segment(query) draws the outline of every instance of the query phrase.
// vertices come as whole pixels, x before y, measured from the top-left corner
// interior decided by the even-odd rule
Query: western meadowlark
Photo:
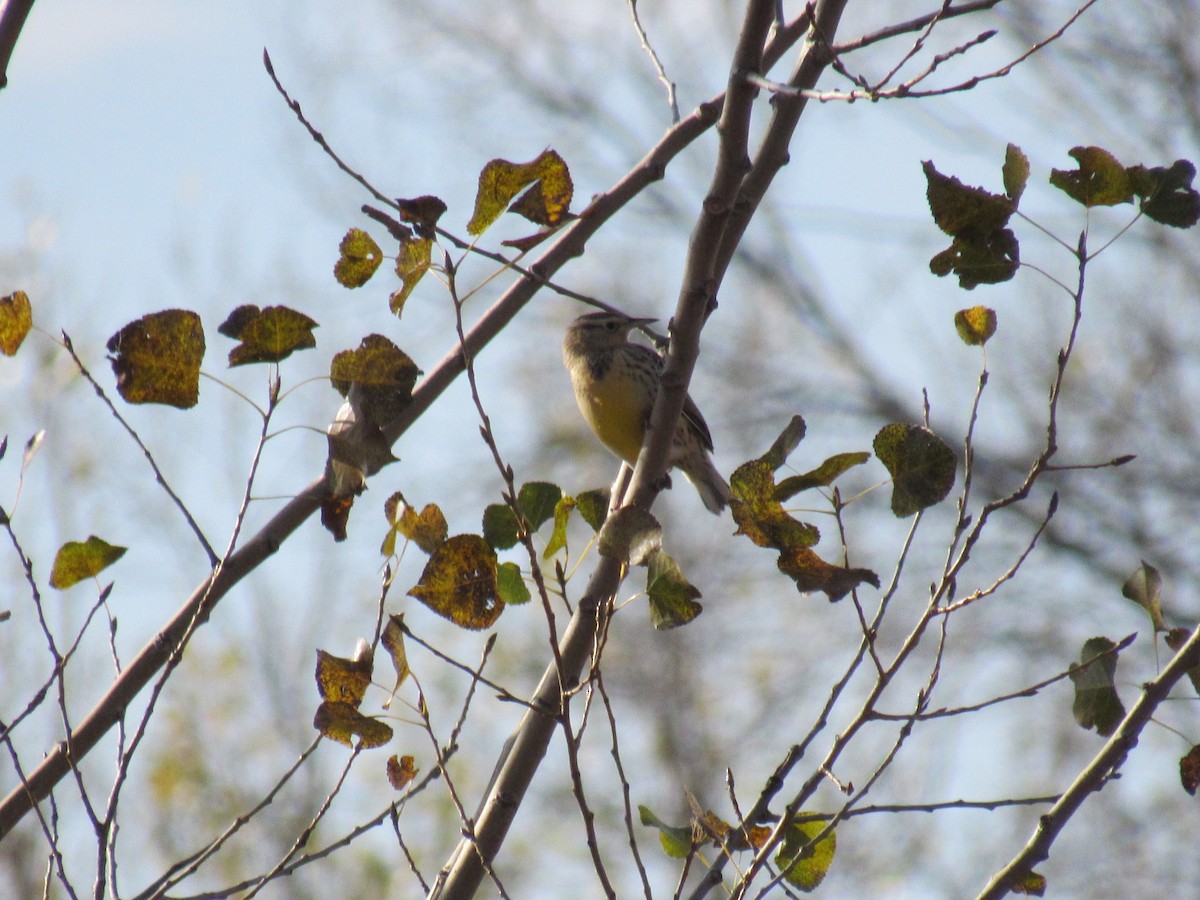
[[[564,364],[571,375],[576,400],[585,419],[602,443],[632,467],[636,463],[659,387],[664,359],[650,347],[628,342],[629,333],[635,326],[655,321],[599,311],[579,317],[569,326],[563,341]],[[689,395],[674,434],[667,465],[680,469],[696,488],[707,509],[719,515],[729,500],[730,487],[714,466],[708,453],[713,449],[711,434],[699,410]]]

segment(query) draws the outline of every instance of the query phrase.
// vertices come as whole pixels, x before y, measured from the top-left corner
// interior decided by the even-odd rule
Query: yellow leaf
[[[71,586],[83,580],[93,577],[118,560],[125,554],[127,548],[112,545],[93,535],[88,538],[86,542],[67,542],[58,550],[53,564],[49,582],[51,587],[61,590]]]
[[[16,353],[32,326],[31,305],[27,294],[21,290],[0,298],[0,352],[10,357]]]
[[[968,345],[982,346],[992,337],[996,330],[997,324],[997,317],[995,311],[981,305],[957,311],[954,317],[954,324],[961,339]]]
[[[432,240],[425,238],[414,238],[401,242],[395,269],[397,276],[401,278],[402,288],[391,295],[389,301],[389,307],[392,313],[398,316],[402,314],[405,302],[415,287],[431,266],[431,256]]]
[[[271,306],[261,310],[252,304],[236,307],[218,329],[218,333],[242,342],[228,355],[230,367],[254,363],[267,362],[278,363],[297,350],[315,347],[317,343],[311,331],[319,325],[306,315],[285,306]]]
[[[371,682],[373,667],[373,662],[369,657],[352,659],[337,657],[318,648],[317,654],[316,679],[320,694],[323,700],[348,704],[355,708],[360,705]]]
[[[368,749],[384,745],[392,738],[393,732],[390,726],[378,720],[365,716],[349,703],[333,701],[325,701],[320,704],[314,717],[314,726],[324,736],[348,746],[353,746],[352,739],[356,734],[359,738],[359,746]]]
[[[503,611],[504,603],[497,594],[497,556],[483,538],[477,535],[464,534],[451,537],[435,549],[425,567],[419,583],[408,592],[434,611],[463,628],[480,630],[491,626]]]
[[[404,628],[403,623],[403,615],[391,615],[383,631],[381,637],[381,643],[389,653],[397,676],[395,684],[391,692],[393,696],[410,673],[403,641]],[[384,704],[384,708],[390,707],[390,696],[388,702]]]
[[[351,228],[346,233],[339,245],[339,258],[334,268],[334,274],[337,282],[348,288],[357,288],[366,283],[374,274],[382,262],[383,256],[382,250],[370,235],[361,229]]]
[[[554,150],[546,150],[530,163],[514,163],[501,159],[492,159],[480,173],[474,213],[467,227],[469,235],[479,235],[512,205],[511,210],[537,224],[551,226],[559,224],[567,213],[573,194],[573,184],[566,162]],[[513,203],[518,194],[527,188],[529,189]]]

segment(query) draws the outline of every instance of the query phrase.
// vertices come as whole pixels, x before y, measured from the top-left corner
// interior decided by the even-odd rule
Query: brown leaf
[[[409,785],[418,773],[413,756],[407,755],[400,757],[393,755],[387,760],[386,769],[388,781],[395,790],[400,791]]]

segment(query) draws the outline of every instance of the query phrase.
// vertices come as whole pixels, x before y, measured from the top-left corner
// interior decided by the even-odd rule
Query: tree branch
[[[1059,833],[1090,795],[1100,790],[1120,768],[1138,742],[1140,734],[1157,708],[1166,698],[1175,684],[1191,669],[1200,664],[1200,627],[1196,627],[1186,643],[1156,678],[1145,685],[1137,701],[1102,748],[1051,808],[1039,818],[1037,827],[1024,848],[1002,869],[997,873],[978,896],[978,900],[998,900],[1009,893],[1016,882],[1028,874],[1039,863],[1049,858],[1050,850]]]

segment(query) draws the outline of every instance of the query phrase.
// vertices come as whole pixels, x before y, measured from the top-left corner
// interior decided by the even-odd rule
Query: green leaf
[[[1006,157],[1002,172],[1005,190],[1007,195],[1014,205],[1018,204],[1026,186],[1030,172],[1030,167],[1028,159],[1021,149],[1016,144],[1008,143],[1006,151]]]
[[[521,486],[518,492],[517,501],[518,506],[529,523],[531,530],[535,531],[555,514],[556,506],[562,496],[562,490],[555,484],[543,482],[530,482]]]
[[[1160,599],[1162,583],[1161,573],[1154,567],[1142,559],[1140,566],[1131,574],[1122,587],[1122,595],[1142,607],[1147,613],[1156,632],[1166,632],[1168,628],[1162,616]]]
[[[995,311],[985,306],[976,306],[960,310],[955,313],[954,320],[955,327],[960,337],[966,345],[977,346],[982,346],[994,335],[997,325],[997,317]]]
[[[465,534],[451,537],[435,549],[425,567],[419,583],[408,592],[434,611],[463,628],[478,630],[490,627],[503,612],[505,604],[497,593],[497,560],[494,550],[478,535]]]
[[[577,505],[575,498],[563,495],[556,504],[554,511],[554,527],[550,538],[542,555],[544,559],[548,559],[567,546],[567,527],[571,512]]]
[[[508,549],[516,545],[519,539],[519,523],[516,515],[510,507],[505,504],[491,504],[485,508],[483,515],[482,528],[483,537],[491,547],[497,550]]]
[[[21,290],[0,298],[0,353],[13,357],[32,327],[31,305],[27,294]]]
[[[681,859],[687,857],[693,848],[692,829],[688,826],[671,826],[665,823],[653,813],[649,807],[639,804],[638,808],[640,824],[658,829],[660,836],[660,843],[666,854],[672,858]]]
[[[1047,879],[1042,875],[1030,870],[1016,880],[1011,889],[1014,894],[1039,897],[1044,896],[1047,885]]]
[[[1052,170],[1049,182],[1085,207],[1112,206],[1131,202],[1134,196],[1130,177],[1125,167],[1110,153],[1102,148],[1077,146],[1068,153],[1079,164],[1075,170]]]
[[[845,452],[828,458],[820,466],[803,474],[787,478],[777,484],[774,494],[778,500],[784,501],[802,491],[818,487],[827,487],[848,470],[864,463],[871,457],[870,452]]]
[[[546,150],[530,163],[514,163],[501,159],[492,159],[480,173],[474,211],[467,228],[469,235],[479,235],[512,205],[512,211],[539,225],[553,226],[559,224],[566,214],[573,194],[573,185],[566,162],[554,150]],[[516,202],[512,202],[525,188],[529,188]]]
[[[955,482],[957,459],[951,448],[931,431],[921,426],[905,424],[892,424],[884,427],[876,434],[873,445],[876,454],[893,478],[892,512],[899,518],[906,517],[942,501],[949,493]]]
[[[1095,729],[1100,736],[1109,737],[1126,714],[1115,687],[1115,673],[1118,660],[1117,645],[1108,638],[1101,636],[1092,638],[1084,643],[1079,665],[1072,666],[1069,676],[1075,687],[1073,713],[1079,725],[1085,729]]]
[[[118,393],[130,404],[159,403],[187,410],[198,402],[199,372],[205,349],[205,341],[200,316],[190,310],[172,309],[149,314],[126,325],[108,340],[107,349],[113,356],[109,357],[117,382]]]
[[[49,581],[51,587],[61,590],[65,589],[81,581],[95,576],[121,558],[125,553],[127,548],[110,544],[93,535],[84,542],[67,542],[60,547],[53,563]]]
[[[1172,227],[1185,228],[1193,227],[1200,219],[1200,193],[1191,187],[1197,169],[1190,161],[1180,159],[1167,168],[1159,167],[1147,169],[1140,165],[1128,169],[1133,191],[1140,199],[1140,210],[1152,220]]]
[[[508,561],[499,564],[497,571],[497,590],[499,598],[506,604],[520,605],[531,600],[531,595],[525,583],[519,567],[515,562]]]
[[[242,342],[228,354],[230,367],[254,363],[278,363],[297,350],[316,347],[316,342],[312,332],[319,324],[302,313],[284,306],[273,306],[262,309],[254,305],[242,305],[233,310],[217,332]]]
[[[339,258],[334,267],[334,274],[338,283],[348,288],[361,287],[372,277],[383,261],[383,253],[380,247],[368,233],[358,228],[350,228],[339,244]]]
[[[836,851],[836,831],[832,831],[813,846],[810,842],[826,828],[823,821],[808,821],[792,824],[785,833],[783,843],[775,859],[787,882],[803,892],[812,892],[820,885],[832,864]]]
[[[598,533],[603,525],[607,515],[610,497],[609,490],[604,488],[589,490],[577,495],[575,499],[580,515],[593,530]]]
[[[648,561],[647,590],[652,624],[656,630],[666,630],[686,624],[696,618],[702,611],[702,605],[694,601],[702,596],[700,591],[686,579],[677,563],[664,550],[658,549],[651,553]]]

